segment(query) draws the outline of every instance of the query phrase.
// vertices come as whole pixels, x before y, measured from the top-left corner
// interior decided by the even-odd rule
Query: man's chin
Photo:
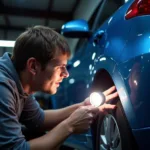
[[[42,92],[53,95],[54,94],[56,94],[57,90],[42,90]]]
[[[57,91],[53,91],[53,92],[48,93],[52,95],[56,94]]]
[[[56,88],[55,90],[51,90],[50,89],[49,94],[53,95],[56,94],[57,90]]]
[[[46,88],[44,89],[43,87],[43,92],[49,94],[54,95],[52,94],[56,94],[57,90],[57,88]]]

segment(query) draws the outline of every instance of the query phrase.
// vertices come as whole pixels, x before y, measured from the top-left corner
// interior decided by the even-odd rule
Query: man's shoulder
[[[0,92],[1,95],[6,94],[4,93],[9,92],[14,93],[15,90],[16,92],[17,88],[15,81],[5,76],[3,76],[0,72],[0,91],[7,91],[5,92]]]
[[[0,84],[6,84],[11,86],[15,86],[16,85],[14,80],[7,77],[0,73]]]

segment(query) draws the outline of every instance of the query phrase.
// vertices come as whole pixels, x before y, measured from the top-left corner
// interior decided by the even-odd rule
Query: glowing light
[[[63,24],[62,28],[63,30],[65,26]]]
[[[108,24],[112,21],[113,17],[111,17],[108,22]]]
[[[134,80],[134,83],[137,87],[138,84],[136,80]]]
[[[91,105],[97,107],[101,105],[105,102],[105,98],[103,94],[100,94],[96,92],[92,92],[94,93],[91,93],[90,97],[90,101]]]
[[[73,66],[76,67],[80,65],[80,60],[78,60],[74,62]]]
[[[75,82],[75,78],[74,80],[73,78],[69,80],[69,83],[72,84]]]
[[[89,68],[90,71],[92,69],[92,65],[90,63]]]
[[[93,61],[96,55],[95,51],[92,55],[92,59]]]
[[[88,85],[87,83],[86,88],[89,88],[89,84]]]
[[[15,43],[15,41],[12,41],[0,40],[0,47],[14,47]]]
[[[102,61],[105,61],[106,59],[106,57],[103,57],[98,60]]]

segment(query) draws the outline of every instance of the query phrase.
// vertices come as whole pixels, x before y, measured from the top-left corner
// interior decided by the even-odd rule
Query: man
[[[34,98],[29,95],[37,91],[41,91],[52,94],[55,94],[63,79],[68,77],[69,75],[66,69],[67,61],[70,55],[70,51],[66,41],[57,33],[51,29],[47,27],[40,26],[36,26],[29,29],[20,35],[17,39],[13,51],[13,55],[6,53],[0,58],[0,128],[0,149],[30,150],[45,150],[49,149],[52,150],[57,148],[66,138],[72,134],[77,133],[81,133],[89,129],[90,126],[95,115],[99,112],[101,113],[106,111],[108,109],[114,109],[116,105],[105,104],[98,108],[91,106],[88,98],[81,103],[70,106],[62,109],[56,110],[51,110],[43,111],[39,106]],[[27,141],[26,141],[21,129],[21,124],[24,124],[28,129],[36,131],[50,131],[40,137]],[[104,92],[107,101],[109,101],[117,96],[117,92],[110,94],[116,89],[113,87],[108,90]]]

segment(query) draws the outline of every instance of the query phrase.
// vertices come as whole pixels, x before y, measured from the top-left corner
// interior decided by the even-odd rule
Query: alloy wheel
[[[112,115],[109,114],[105,116],[101,126],[100,135],[100,150],[122,150],[121,145],[121,139],[119,129],[117,123],[115,119]]]

